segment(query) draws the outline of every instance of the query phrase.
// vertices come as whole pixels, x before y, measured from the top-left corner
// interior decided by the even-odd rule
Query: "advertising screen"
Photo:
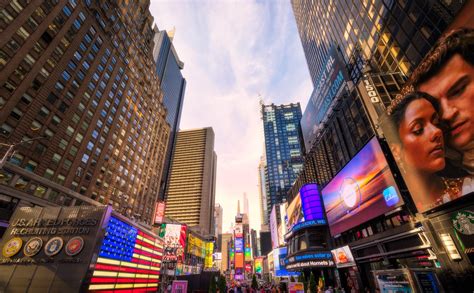
[[[263,258],[259,257],[260,258],[255,258],[254,264],[255,272],[256,273],[257,273],[261,274],[263,271]]]
[[[245,247],[245,261],[250,261],[252,260],[252,256],[251,249],[250,247]]]
[[[299,275],[299,273],[295,272],[291,272],[287,271],[285,263],[285,259],[287,256],[287,247],[281,247],[273,250],[274,273],[278,277]]]
[[[374,137],[327,185],[322,191],[323,199],[331,234],[334,236],[385,213],[403,204],[403,201],[400,195],[394,179],[377,139]]]
[[[165,248],[163,259],[173,261],[182,259],[184,252],[184,248],[186,244],[186,238],[187,226],[178,224],[162,224],[161,228],[162,232],[159,234],[164,234],[163,236]]]
[[[302,207],[305,222],[306,221],[310,221],[314,220],[319,221],[325,219],[320,195],[317,184],[312,183],[310,184],[306,184],[300,188],[299,194],[301,199]]]
[[[271,238],[272,244],[272,248],[276,248],[279,246],[279,242],[278,227],[277,220],[276,207],[275,204],[272,208],[270,215],[270,220],[269,218],[270,224]]]
[[[331,47],[329,51],[329,55],[323,70],[321,72],[316,80],[318,81],[312,93],[300,122],[306,149],[308,153],[315,141],[320,124],[325,118],[335,97],[340,96],[344,88],[345,88],[346,80],[349,80],[348,76],[346,72],[344,63],[339,56],[335,48]]]
[[[235,253],[235,268],[243,268],[244,266],[244,257],[243,253]]]
[[[337,248],[331,251],[332,254],[337,267],[340,268],[344,267],[355,266],[356,264],[350,249],[348,246],[342,246],[344,247]]]
[[[243,225],[238,223],[237,225],[236,223],[234,230],[234,234],[236,238],[240,238],[243,237]]]
[[[289,231],[292,229],[294,225],[300,222],[304,221],[301,199],[299,192],[289,205],[286,212],[287,212],[287,218],[288,216],[287,225],[287,230]]]
[[[165,210],[165,202],[161,201],[157,201],[155,205],[155,215],[154,220],[155,224],[161,224],[163,221]]]
[[[243,238],[235,238],[235,243],[234,248],[236,253],[240,253],[244,252],[244,242]]]

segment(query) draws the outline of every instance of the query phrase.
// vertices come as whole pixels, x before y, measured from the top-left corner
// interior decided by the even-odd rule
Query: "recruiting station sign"
[[[85,276],[87,272],[94,252],[97,253],[100,237],[99,233],[102,224],[107,215],[111,213],[111,209],[104,206],[98,207],[83,206],[79,207],[32,207],[18,208],[12,216],[10,224],[3,237],[0,246],[2,253],[0,260],[0,292],[21,291],[27,291],[31,288],[38,291],[71,292],[78,292],[81,288]],[[25,282],[27,279],[32,281]]]

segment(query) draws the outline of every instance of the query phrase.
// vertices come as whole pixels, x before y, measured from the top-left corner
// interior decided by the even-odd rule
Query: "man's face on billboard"
[[[454,148],[460,151],[464,151],[472,148],[474,143],[474,67],[467,62],[457,53],[446,63],[438,73],[427,81],[419,85],[419,90],[427,93],[439,99],[441,106],[441,118],[448,123],[448,142]]]

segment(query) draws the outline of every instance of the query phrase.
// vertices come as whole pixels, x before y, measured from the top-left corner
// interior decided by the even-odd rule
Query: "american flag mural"
[[[100,249],[98,259],[92,270],[92,276],[90,280],[89,291],[100,292],[143,292],[156,291],[158,288],[158,281],[163,252],[163,241],[114,217],[111,217],[108,224],[105,237]]]

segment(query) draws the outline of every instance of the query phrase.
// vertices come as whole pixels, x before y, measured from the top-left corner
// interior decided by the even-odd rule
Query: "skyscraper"
[[[165,216],[186,224],[191,227],[196,226],[202,235],[208,235],[212,233],[214,222],[213,214],[215,202],[215,190],[216,162],[217,158],[214,148],[214,133],[211,127],[181,131],[178,132],[174,157],[170,175],[169,186],[166,195],[166,203]]]
[[[272,206],[280,203],[287,199],[287,191],[291,188],[293,182],[297,177],[303,166],[303,153],[301,144],[302,142],[299,133],[299,122],[302,116],[300,104],[293,104],[283,105],[262,105],[261,111],[264,129],[266,159],[268,173],[266,178],[268,186],[267,203],[267,211],[271,211]]]
[[[259,199],[260,209],[261,227],[262,225],[261,230],[268,230],[267,203],[267,191],[266,170],[267,170],[264,156],[261,156],[260,161],[258,168],[258,177]]]
[[[222,234],[223,216],[223,207],[219,204],[215,204],[214,211],[214,234],[217,239],[218,235]]]
[[[8,206],[9,213],[18,205],[46,205],[53,204],[65,206],[100,203],[112,205],[115,210],[134,218],[149,223],[158,194],[165,150],[168,142],[169,127],[165,120],[165,111],[153,58],[153,18],[148,9],[149,1],[132,2],[126,1],[10,1],[2,4],[0,28],[2,36],[0,42],[0,129],[0,142],[10,144],[28,141],[17,145],[14,154],[0,172],[2,206]],[[0,157],[5,154],[6,148],[1,148]]]
[[[441,34],[453,20],[456,14],[465,2],[461,0],[447,1],[337,1],[328,2],[305,0],[291,0],[299,33],[312,80],[315,87],[319,80],[319,75],[323,69],[332,46],[336,45],[347,66],[350,78],[355,82],[362,77],[365,66],[369,65],[381,72],[401,72],[407,75],[417,65]]]
[[[154,39],[155,45],[153,56],[156,63],[156,71],[158,75],[163,95],[163,102],[167,110],[166,120],[171,127],[170,132],[168,145],[164,162],[163,173],[161,180],[159,198],[163,201],[169,178],[169,174],[172,162],[173,151],[176,143],[176,135],[179,130],[182,106],[183,105],[186,83],[186,81],[183,77],[181,71],[185,64],[180,60],[174,47],[172,41],[175,32],[160,31],[155,25],[154,29],[155,33]]]

